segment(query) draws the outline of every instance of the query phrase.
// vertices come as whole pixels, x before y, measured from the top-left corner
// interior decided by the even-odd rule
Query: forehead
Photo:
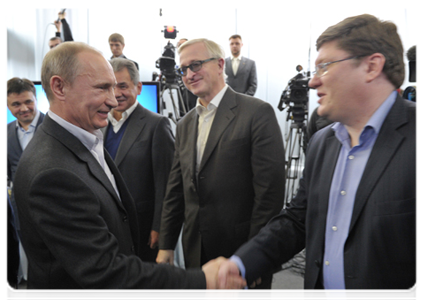
[[[114,73],[110,64],[103,56],[98,53],[91,52],[85,51],[78,54],[81,65],[80,70],[78,76],[82,76],[86,75],[93,79],[101,81],[107,80],[111,80],[115,81]]]
[[[194,44],[186,46],[188,47],[183,48],[180,54],[180,64],[183,65],[187,65],[194,61],[202,60],[206,59],[210,56],[206,47],[203,43],[196,43]]]
[[[334,60],[343,59],[348,53],[340,48],[337,42],[336,41],[332,41],[330,42],[324,43],[319,49],[318,55],[315,62],[316,65],[322,63],[324,63],[329,62]]]
[[[12,93],[7,96],[7,101],[11,103],[14,102],[23,102],[29,100],[37,101],[35,96],[32,92],[28,91],[25,91],[19,94],[17,93]]]
[[[123,81],[132,82],[130,76],[128,69],[126,67],[121,70],[116,72],[114,72],[114,74],[118,83]]]

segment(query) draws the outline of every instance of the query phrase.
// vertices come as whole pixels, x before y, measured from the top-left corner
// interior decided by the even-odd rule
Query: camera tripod
[[[286,147],[286,153],[285,151],[286,158],[285,181],[285,195],[284,206],[291,201],[291,200],[296,194],[298,190],[299,186],[299,180],[301,176],[302,169],[304,165],[305,157],[304,149],[305,149],[304,141],[304,137],[307,126],[306,125],[306,119],[302,122],[291,121],[290,124],[289,134],[288,135],[285,143]]]
[[[168,113],[168,117],[176,124],[187,111],[178,82],[167,82],[162,76],[161,82],[162,90],[160,96],[161,103],[163,109],[166,109],[166,103],[164,98],[164,94],[167,89],[169,93],[172,105],[173,111]],[[174,96],[174,91],[176,91],[177,99],[178,100],[176,103]]]

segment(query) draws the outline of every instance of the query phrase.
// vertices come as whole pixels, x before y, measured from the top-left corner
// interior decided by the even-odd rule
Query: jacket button
[[[123,221],[126,222],[128,221],[128,218],[125,214],[123,217]]]

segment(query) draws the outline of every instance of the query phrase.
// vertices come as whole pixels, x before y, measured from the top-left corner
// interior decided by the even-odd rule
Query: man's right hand
[[[156,260],[157,263],[161,264],[165,264],[167,263],[171,265],[174,265],[174,250],[159,250],[158,253]]]

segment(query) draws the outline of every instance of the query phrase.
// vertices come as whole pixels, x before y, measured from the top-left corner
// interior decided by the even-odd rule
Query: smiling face
[[[25,91],[19,94],[17,93],[12,93],[7,96],[7,105],[10,111],[14,117],[16,117],[21,126],[26,129],[31,123],[35,117],[37,112],[36,103],[36,97],[31,91]]]
[[[116,78],[117,84],[114,91],[118,106],[113,110],[122,113],[132,106],[136,101],[137,96],[141,93],[142,85],[140,81],[136,86],[131,79],[130,75],[127,68],[124,68],[120,71],[114,73]]]
[[[224,86],[225,84],[223,76],[224,64],[224,58],[220,58],[202,64],[202,66],[200,70],[196,72],[191,71],[188,67],[187,71],[187,75],[182,77],[184,84],[194,95],[198,96],[205,106],[209,103]],[[211,58],[211,57],[204,44],[200,42],[189,45],[180,52],[180,67],[191,65],[190,64],[195,61],[202,61]]]
[[[357,60],[353,59],[340,62],[329,65],[327,74],[321,77],[315,76],[310,80],[309,84],[310,88],[316,89],[319,98],[318,102],[320,105],[318,108],[318,114],[331,120],[340,122],[347,124],[352,121],[356,114],[360,109],[360,98],[363,88],[365,74],[361,64],[357,64]],[[324,44],[320,47],[318,56],[316,60],[316,64],[324,63],[349,58],[351,54],[338,48],[336,40]]]
[[[78,54],[79,62],[80,65],[78,75],[72,84],[66,82],[64,87],[65,95],[63,102],[64,107],[62,117],[69,122],[91,133],[98,129],[105,127],[108,124],[107,117],[112,108],[117,106],[117,102],[114,95],[114,87],[116,83],[115,77],[112,69],[110,65],[100,54],[85,51]]]

